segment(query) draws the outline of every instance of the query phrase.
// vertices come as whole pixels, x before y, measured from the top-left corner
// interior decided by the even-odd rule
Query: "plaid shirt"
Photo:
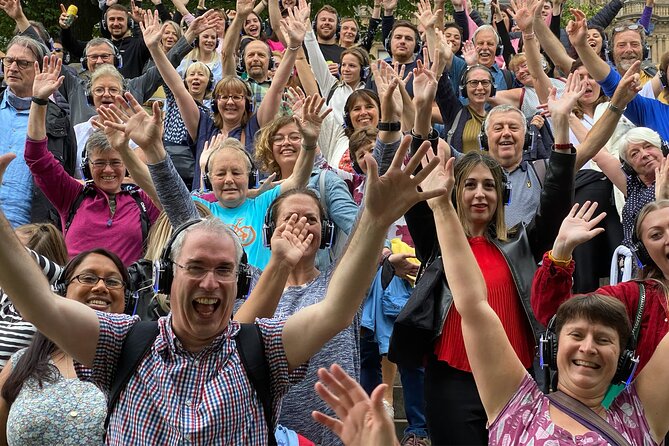
[[[148,355],[142,361],[120,396],[110,420],[106,441],[110,445],[173,445],[177,444],[210,445],[259,445],[267,443],[268,433],[261,402],[246,375],[233,339],[239,329],[239,323],[231,321],[226,330],[205,349],[197,353],[186,352],[171,329],[171,314],[159,320],[159,333]],[[140,318],[97,312],[100,325],[100,334],[90,380],[108,394],[125,336]],[[292,385],[303,379],[306,372],[306,363],[290,373],[282,341],[283,320],[261,319],[255,322],[260,326],[270,371],[275,420],[280,404],[280,399]],[[83,366],[77,365],[77,373],[82,377]]]

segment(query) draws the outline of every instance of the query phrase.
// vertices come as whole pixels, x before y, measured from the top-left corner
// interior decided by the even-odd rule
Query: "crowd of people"
[[[635,21],[616,20],[624,2],[612,0],[591,18],[576,8],[564,28],[562,0],[492,0],[488,18],[462,0],[420,0],[411,20],[396,18],[397,0],[374,0],[370,20],[340,16],[334,6],[298,0],[237,0],[233,10],[188,6],[188,0],[100,1],[100,36],[84,36],[72,9],[60,4],[59,36],[52,38],[41,23],[27,18],[19,0],[0,0],[0,8],[17,26],[4,54],[0,117],[0,445],[91,444],[469,445],[560,444],[661,445],[669,431],[669,393],[656,386],[669,376],[669,250],[669,52],[652,61],[647,37],[653,28],[653,0]],[[406,428],[400,437],[395,433],[395,377],[400,372]]]

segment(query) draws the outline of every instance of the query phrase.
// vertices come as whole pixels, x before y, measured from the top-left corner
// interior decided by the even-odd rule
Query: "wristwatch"
[[[401,126],[400,122],[379,122],[377,126],[378,130],[383,131],[399,131],[401,130]]]

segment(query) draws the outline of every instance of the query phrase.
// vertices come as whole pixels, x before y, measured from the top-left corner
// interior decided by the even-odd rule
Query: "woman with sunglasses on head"
[[[102,247],[114,251],[128,265],[142,257],[145,233],[160,213],[159,202],[154,191],[145,192],[132,185],[123,185],[126,168],[119,152],[113,149],[103,132],[95,132],[89,137],[85,147],[86,151],[84,170],[89,170],[91,182],[85,185],[68,175],[51,153],[46,150],[47,137],[45,125],[46,106],[47,99],[61,84],[64,78],[60,75],[61,61],[54,57],[45,59],[43,73],[37,69],[33,87],[33,101],[30,111],[25,152],[25,159],[37,185],[58,211],[70,255],[74,256],[80,252],[95,247]]]
[[[30,346],[14,354],[0,375],[0,444],[25,445],[68,444],[81,445],[102,444],[107,405],[105,396],[95,385],[78,380],[72,357],[68,355],[38,331]],[[125,306],[126,285],[129,281],[128,273],[121,260],[113,253],[104,249],[96,249],[80,253],[67,264],[61,273],[59,291],[66,298],[78,301],[98,311],[117,313],[123,313]]]

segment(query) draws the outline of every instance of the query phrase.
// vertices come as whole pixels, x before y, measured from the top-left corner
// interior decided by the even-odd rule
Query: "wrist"
[[[614,100],[610,101],[607,108],[613,112],[619,115],[621,115],[625,112],[626,108],[626,106],[621,107],[614,104]]]
[[[317,140],[313,140],[307,139],[303,137],[302,145],[302,149],[306,150],[307,151],[312,151],[316,149],[317,147]]]
[[[47,98],[43,98],[38,96],[32,96],[32,102],[36,104],[41,106],[45,106],[48,105],[48,96]]]
[[[572,262],[572,258],[571,254],[567,255],[566,253],[562,252],[558,252],[554,249],[550,251],[549,250],[548,255],[549,259],[557,266],[566,267]]]

